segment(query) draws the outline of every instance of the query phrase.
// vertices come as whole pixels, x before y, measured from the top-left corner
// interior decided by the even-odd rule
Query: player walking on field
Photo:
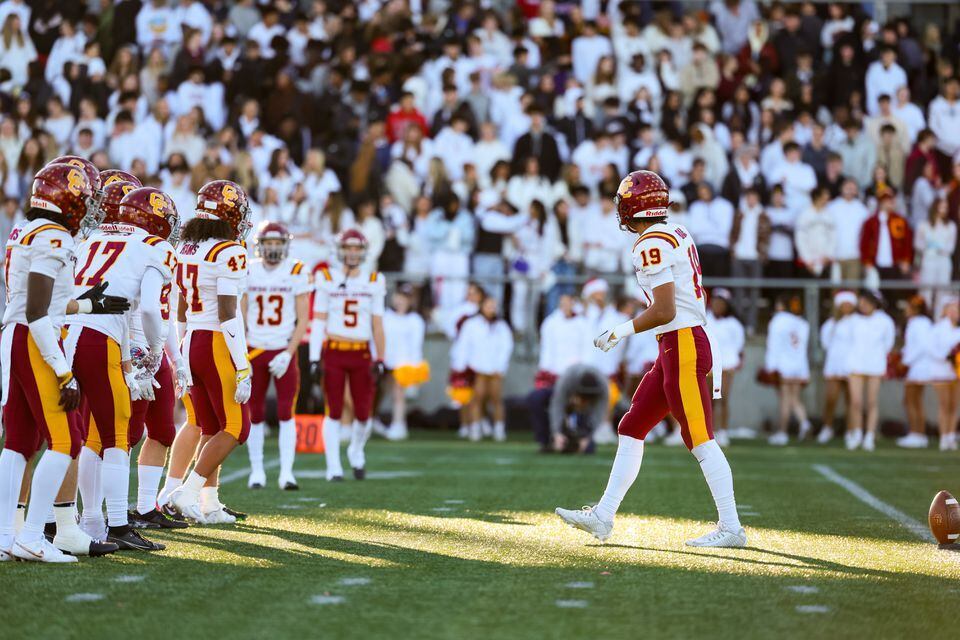
[[[340,431],[346,385],[349,384],[356,419],[347,453],[355,478],[361,481],[365,476],[365,445],[372,429],[371,419],[376,381],[384,373],[383,356],[385,349],[383,319],[385,304],[385,284],[383,276],[375,271],[366,271],[361,268],[366,255],[367,241],[359,231],[350,228],[341,235],[338,245],[338,256],[343,268],[323,270],[317,281],[310,341],[311,370],[317,371],[322,357],[324,397],[327,407],[323,436],[327,468],[326,477],[329,482],[343,480],[343,471],[340,458]],[[373,339],[376,357],[371,354],[369,343]]]
[[[621,181],[615,201],[621,229],[639,235],[632,251],[633,263],[640,287],[649,305],[640,315],[601,334],[593,343],[605,352],[630,335],[653,330],[659,343],[659,354],[653,367],[642,379],[629,409],[618,425],[619,445],[605,492],[597,505],[579,510],[556,509],[557,515],[571,526],[585,531],[602,541],[610,537],[616,512],[640,470],[645,436],[669,413],[679,421],[684,442],[699,462],[717,507],[719,519],[715,530],[701,537],[687,541],[687,545],[705,547],[741,547],[746,545],[746,535],[738,520],[731,469],[712,432],[712,403],[707,374],[713,371],[714,395],[719,397],[720,368],[705,331],[706,313],[698,254],[689,233],[683,226],[668,223],[669,192],[662,179],[651,171],[634,171]]]
[[[250,403],[251,429],[247,444],[251,467],[248,483],[249,488],[264,488],[266,480],[263,462],[265,398],[272,377],[275,381],[279,427],[280,472],[278,482],[281,489],[294,490],[299,488],[293,473],[296,439],[294,413],[300,382],[299,366],[296,357],[298,348],[309,326],[310,306],[309,295],[313,287],[310,273],[302,261],[289,258],[291,235],[285,226],[279,223],[265,221],[258,229],[256,247],[258,259],[251,263],[246,296],[243,301],[248,330],[249,358],[253,375]]]

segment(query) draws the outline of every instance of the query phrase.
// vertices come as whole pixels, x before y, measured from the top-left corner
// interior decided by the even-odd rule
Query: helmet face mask
[[[256,239],[256,254],[265,262],[269,264],[278,264],[288,257],[292,237],[284,224],[276,222],[264,221],[259,226]]]
[[[341,234],[338,244],[338,258],[343,265],[348,268],[355,268],[360,266],[364,261],[366,257],[367,247],[367,240],[360,231],[354,229],[350,229]]]

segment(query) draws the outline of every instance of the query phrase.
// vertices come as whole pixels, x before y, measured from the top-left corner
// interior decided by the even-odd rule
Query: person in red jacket
[[[866,268],[875,267],[881,280],[902,279],[909,276],[912,267],[914,255],[913,235],[907,219],[895,211],[895,192],[889,187],[878,193],[878,211],[865,221],[861,230],[860,243],[861,260]]]
[[[390,144],[402,138],[407,128],[411,123],[417,126],[422,130],[424,137],[429,137],[429,129],[425,116],[415,107],[414,96],[411,92],[403,92],[400,97],[398,108],[392,111],[387,118],[387,133]]]

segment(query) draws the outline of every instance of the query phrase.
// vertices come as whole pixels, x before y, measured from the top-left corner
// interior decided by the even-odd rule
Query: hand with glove
[[[251,369],[248,367],[236,372],[236,382],[235,401],[240,404],[244,404],[249,400],[251,393],[252,378],[251,377]]]
[[[79,384],[71,372],[67,372],[65,375],[58,376],[60,403],[64,410],[68,412],[77,409],[80,403],[80,395]]]
[[[157,351],[139,352],[134,358],[134,366],[141,369],[151,377],[155,376],[161,365],[163,357],[163,350]],[[143,352],[142,356],[138,354]]]
[[[99,284],[92,287],[76,298],[79,308],[78,313],[103,314],[115,315],[124,313],[130,309],[130,302],[125,298],[119,296],[105,295],[104,292],[109,283],[104,281]]]
[[[282,351],[271,359],[268,365],[269,370],[271,375],[276,378],[280,378],[285,374],[289,367],[292,357],[290,353],[286,351]]]
[[[192,379],[189,370],[183,360],[179,360],[176,364],[175,370],[176,382],[176,388],[175,389],[177,397],[181,398],[189,392],[189,389],[192,385]]]
[[[374,378],[375,382],[379,380],[385,373],[386,369],[384,364],[382,360],[376,360],[371,366],[371,372]]]
[[[155,389],[160,388],[160,383],[156,380],[154,375],[150,374],[149,370],[139,367],[134,369],[137,385],[138,383],[140,399],[150,401],[155,401]]]
[[[124,371],[124,378],[130,392],[132,403],[142,399],[141,392],[141,385],[137,378],[138,371],[131,367],[129,371]]]
[[[320,361],[314,361],[310,363],[310,377],[312,381],[319,383],[322,377],[323,371],[322,365]]]
[[[608,352],[618,344],[621,338],[615,336],[613,330],[608,330],[603,333],[594,340],[594,345],[604,352]]]

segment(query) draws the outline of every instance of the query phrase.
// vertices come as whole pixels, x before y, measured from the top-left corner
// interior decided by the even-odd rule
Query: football
[[[960,534],[960,504],[948,491],[940,491],[934,498],[929,510],[929,525],[932,533],[940,544],[956,543]]]

